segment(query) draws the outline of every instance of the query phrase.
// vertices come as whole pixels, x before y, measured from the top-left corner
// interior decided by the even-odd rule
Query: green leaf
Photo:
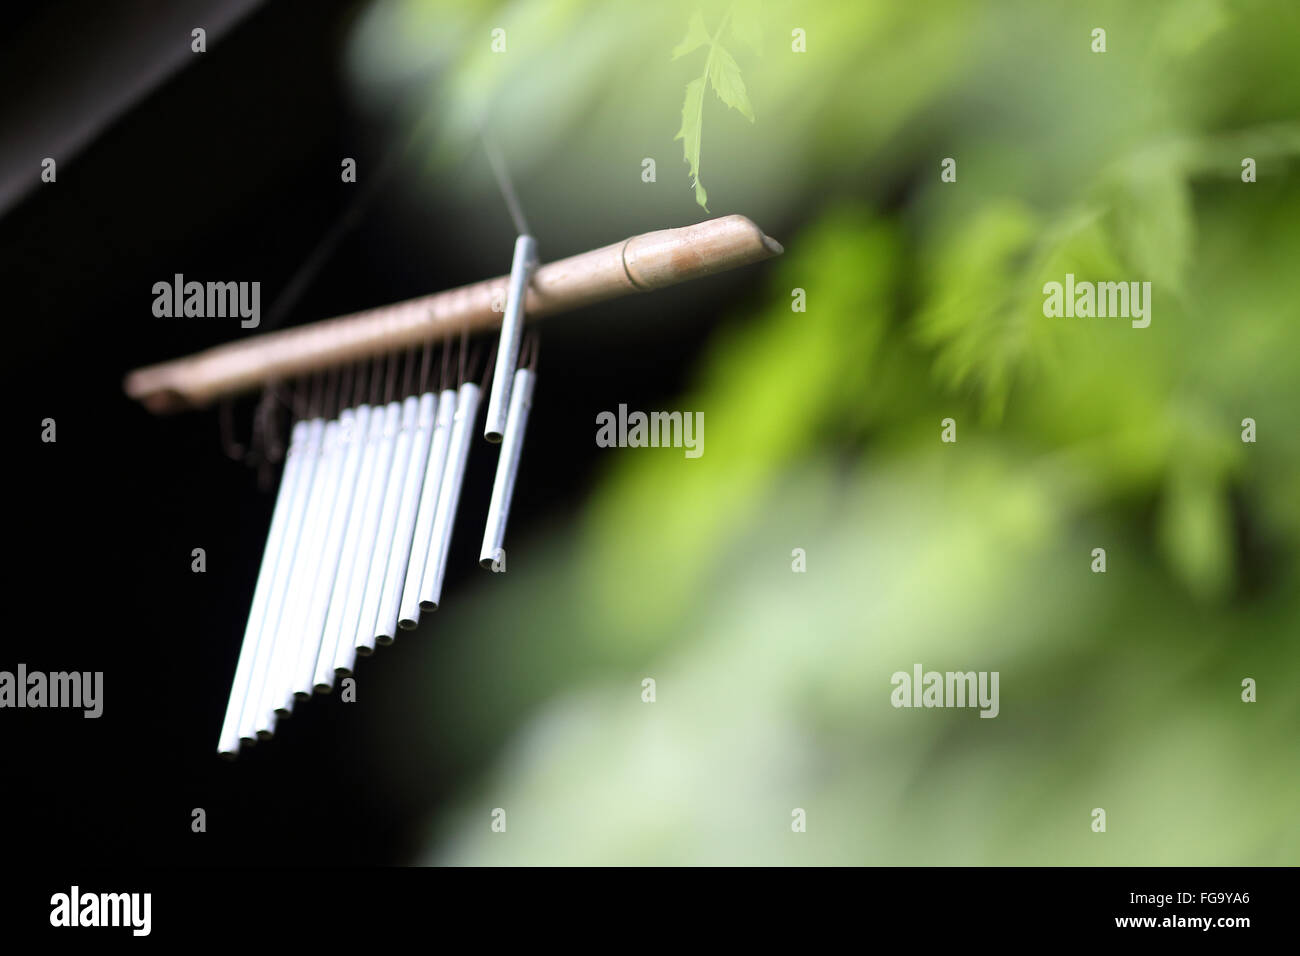
[[[697,202],[707,211],[707,194],[699,179],[700,156],[701,150],[703,102],[705,89],[705,77],[702,76],[688,83],[682,110],[682,126],[674,138],[683,140],[684,156],[689,165]]]
[[[707,212],[709,212],[707,205],[707,193],[701,182],[697,178],[694,185],[696,198],[697,203]]]
[[[710,42],[711,38],[707,30],[701,13],[697,10],[690,19],[686,36],[672,51],[672,59],[677,59],[692,52],[701,46]]]
[[[729,52],[719,43],[715,43],[711,52],[709,64],[709,80],[720,99],[729,106],[737,110],[753,123],[755,118],[738,65]]]

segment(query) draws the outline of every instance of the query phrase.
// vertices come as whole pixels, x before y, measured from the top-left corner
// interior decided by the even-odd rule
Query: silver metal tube
[[[419,398],[416,421],[396,526],[392,538],[392,546],[382,587],[380,606],[375,626],[375,639],[380,644],[391,644],[396,636],[404,580],[410,558],[422,491],[436,418],[437,396],[436,392],[427,392]]]
[[[453,529],[479,402],[479,387],[472,382],[460,386],[447,462],[439,497],[425,574],[419,593],[421,611],[434,611],[439,605]]]
[[[361,405],[357,410],[358,470],[341,554],[331,592],[320,649],[315,663],[314,688],[320,694],[332,690],[334,678],[334,660],[355,575],[366,502],[369,496],[384,418],[384,408]]]
[[[516,241],[487,413],[484,435],[489,442],[500,442],[504,435],[509,405],[509,398],[521,344],[524,316],[524,305],[528,282],[537,264],[536,241],[530,235],[520,235]]]
[[[301,446],[306,437],[307,423],[300,421],[293,428],[270,525],[244,637],[219,740],[218,753],[233,758],[240,749],[239,725],[261,646],[260,641],[276,569],[283,546],[286,528],[301,467]]]
[[[283,641],[279,625],[299,545],[305,515],[319,457],[320,443],[323,437],[324,421],[318,418],[308,422],[302,453],[302,463],[294,500],[286,526],[284,543],[273,583],[259,646],[259,660],[254,667],[254,679],[245,703],[240,723],[240,737],[245,740],[271,737],[275,721],[265,719],[270,710],[267,689],[273,683],[274,663]]]
[[[355,492],[369,413],[368,405],[355,409],[346,409],[341,413],[336,466],[338,470],[336,494],[330,512],[324,517],[328,530],[322,542],[320,562],[317,569],[291,688],[294,695],[300,699],[308,699],[314,688],[315,667],[321,649],[326,619],[337,577],[344,536],[354,505]]]
[[[457,394],[454,389],[444,389],[439,397],[436,422],[426,463],[411,551],[405,571],[405,578],[399,610],[398,626],[407,630],[417,628],[420,616],[419,592],[425,572],[439,496],[456,412]]]
[[[376,543],[383,504],[387,489],[395,441],[400,425],[402,406],[401,402],[393,401],[386,406],[382,418],[382,432],[378,439],[369,489],[365,505],[352,578],[338,642],[335,648],[334,668],[337,675],[351,674],[356,656],[355,636],[358,630],[370,566]]]
[[[294,686],[299,662],[303,654],[303,646],[309,639],[309,623],[313,616],[315,599],[320,585],[320,573],[326,541],[332,528],[346,450],[341,443],[343,420],[341,414],[338,420],[327,423],[318,473],[320,477],[320,493],[309,507],[304,530],[304,565],[295,585],[296,595],[294,605],[286,607],[289,632],[293,637],[284,659],[281,702],[276,711],[287,714],[291,711],[296,696]],[[309,699],[309,692],[299,699]]]
[[[385,584],[387,567],[392,555],[394,539],[400,509],[407,482],[407,472],[419,409],[419,399],[410,395],[403,401],[400,427],[395,440],[387,480],[387,485],[358,626],[353,643],[358,653],[366,655],[374,652],[377,636],[377,622]]]
[[[338,477],[334,467],[339,427],[337,420],[325,424],[319,459],[317,464],[288,591],[279,622],[280,645],[273,661],[269,706],[274,713],[267,719],[274,722],[274,715],[289,715],[292,711],[294,700],[291,689],[294,668],[300,648],[306,610],[319,561],[322,538]]]
[[[510,407],[496,472],[480,556],[480,565],[491,569],[503,554],[504,537],[522,452],[525,431],[532,402],[536,376],[530,369],[524,368],[516,371],[511,392]]]

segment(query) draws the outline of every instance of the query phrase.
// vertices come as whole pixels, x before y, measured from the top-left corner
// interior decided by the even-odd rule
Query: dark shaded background
[[[149,3],[43,4],[9,17],[0,48],[5,158],[27,168],[35,184],[0,220],[8,344],[5,383],[16,445],[6,606],[13,615],[0,659],[2,669],[104,671],[104,716],[86,721],[77,710],[11,710],[0,714],[7,848],[18,858],[149,864],[403,862],[415,858],[424,816],[455,783],[433,753],[402,802],[370,785],[371,741],[353,712],[388,694],[409,643],[452,638],[429,625],[358,666],[359,700],[318,699],[282,724],[275,740],[227,765],[214,752],[273,503],[251,468],[223,454],[215,410],[156,419],[127,399],[120,386],[126,371],[246,335],[235,320],[154,318],[151,286],[180,272],[192,278],[262,282],[263,318],[322,236],[343,218],[359,188],[339,182],[339,158],[357,157],[363,183],[395,146],[390,129],[365,123],[344,92],[339,61],[344,35],[361,5],[347,2],[279,3],[259,7],[198,56],[189,52],[188,26],[172,31]],[[745,284],[735,275],[554,319],[545,324],[540,384],[511,525],[517,531],[583,495],[597,465],[591,422],[613,393],[646,405],[677,390],[721,303]],[[504,204],[485,211],[475,230],[498,233],[500,260],[485,273],[438,208],[408,201],[419,152],[404,158],[285,320],[290,325],[393,301],[507,272],[513,236]],[[86,75],[107,47],[157,59],[161,44],[184,48],[180,68],[72,157],[52,152],[47,133],[86,109],[107,111],[115,75]],[[479,442],[471,461],[446,588],[450,599],[477,568],[477,517],[485,513],[495,457]],[[234,407],[237,438],[247,435],[255,400]],[[40,160],[48,154],[58,159],[58,183],[40,184]],[[547,248],[545,223],[533,223],[547,259],[582,250]],[[207,810],[209,834],[191,833],[191,809]],[[40,421],[57,420],[58,443],[39,443]],[[207,573],[189,570],[194,547],[207,549]],[[653,334],[656,315],[673,315],[672,335]]]

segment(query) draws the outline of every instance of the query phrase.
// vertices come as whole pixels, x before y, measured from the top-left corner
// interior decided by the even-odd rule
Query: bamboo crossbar
[[[414,345],[451,333],[489,329],[499,325],[508,276],[501,276],[466,286],[289,329],[260,334],[187,357],[131,371],[124,381],[125,392],[156,414],[201,407],[226,396]],[[639,292],[650,291],[767,259],[784,250],[745,216],[731,215],[684,227],[644,233],[604,247],[539,266],[527,291],[525,307],[528,320]]]

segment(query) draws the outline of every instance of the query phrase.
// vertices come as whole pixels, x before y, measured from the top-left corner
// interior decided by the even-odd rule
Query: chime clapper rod
[[[185,358],[132,371],[123,383],[127,394],[157,413],[204,407],[223,397],[414,345],[451,332],[484,330],[496,327],[502,315],[491,308],[507,288],[508,277],[501,277],[372,310],[243,339]],[[530,320],[638,292],[650,291],[771,258],[784,250],[745,216],[731,215],[680,228],[645,233],[601,248],[536,267],[521,304]]]
[[[484,436],[489,442],[500,443],[505,432],[511,389],[521,344],[524,316],[524,302],[529,280],[536,266],[537,258],[536,241],[527,234],[518,237],[515,245],[493,379],[487,409]]]

